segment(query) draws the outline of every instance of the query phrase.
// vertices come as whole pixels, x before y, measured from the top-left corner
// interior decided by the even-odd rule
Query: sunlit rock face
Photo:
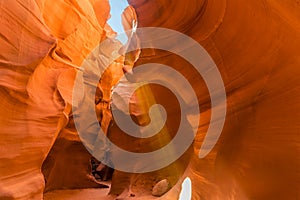
[[[300,26],[299,3],[295,1],[285,1],[205,0],[174,1],[173,0],[130,1],[137,13],[139,27],[163,27],[179,31],[193,38],[207,50],[217,65],[223,79],[227,95],[227,113],[225,125],[219,142],[207,157],[199,159],[198,154],[210,122],[211,108],[209,95],[203,79],[195,74],[191,65],[180,57],[165,51],[143,49],[135,66],[148,62],[165,64],[174,68],[188,79],[196,92],[200,104],[201,116],[200,126],[193,146],[177,161],[167,167],[152,173],[137,175],[133,189],[139,195],[145,192],[151,193],[151,184],[167,178],[173,188],[161,198],[174,200],[180,198],[180,185],[187,175],[190,179],[192,186],[188,191],[192,191],[192,199],[300,199],[300,139],[299,135],[300,101],[300,72],[299,68]],[[0,111],[0,199],[42,199],[46,181],[46,189],[103,187],[90,176],[89,161],[91,156],[81,143],[72,120],[72,100],[73,82],[83,61],[98,44],[114,32],[105,24],[109,16],[109,3],[105,0],[74,1],[24,0],[19,1],[0,1],[1,16],[0,87],[1,100]],[[177,129],[180,112],[178,103],[174,96],[168,89],[153,84],[140,89],[140,93],[147,92],[146,98],[142,95],[130,104],[132,117],[138,124],[147,118],[146,111],[154,100],[166,107],[167,112],[172,114],[167,122],[168,130]],[[116,126],[112,126],[109,131],[111,140],[125,149],[137,152],[152,151],[167,143],[176,131],[169,135],[161,134],[147,140],[139,140],[126,135]],[[99,96],[109,101],[112,88],[123,74],[122,65],[127,62],[125,57],[116,60],[107,71],[100,84],[103,91]],[[112,181],[111,193],[117,194],[129,185],[133,175],[117,171]],[[107,129],[111,118],[109,111],[100,106],[99,110],[108,118],[99,118],[99,123]],[[76,173],[76,178],[67,173]]]
[[[227,94],[227,115],[225,125],[219,143],[205,159],[199,159],[197,155],[207,129],[210,115],[207,106],[209,99],[208,93],[201,78],[194,77],[194,73],[189,73],[188,65],[174,55],[165,55],[164,52],[155,51],[155,56],[151,57],[151,62],[159,62],[171,66],[187,76],[199,96],[199,101],[202,107],[200,127],[194,144],[195,152],[188,173],[193,185],[193,199],[287,199],[300,198],[299,187],[300,176],[299,119],[300,114],[299,109],[300,74],[299,65],[300,61],[298,52],[300,39],[299,28],[300,22],[299,13],[294,11],[300,8],[296,1],[215,1],[173,1],[169,0],[133,1],[128,1],[136,8],[140,26],[156,26],[174,29],[190,36],[201,44],[211,55],[218,67],[225,85]],[[150,55],[142,51],[138,64],[147,63]],[[164,98],[164,93],[154,89],[153,93]]]
[[[83,60],[100,41],[105,36],[104,27],[109,11],[109,4],[105,1],[66,2],[62,1],[14,1],[7,2],[1,1],[1,58],[1,106],[0,110],[1,116],[0,184],[0,199],[42,199],[45,182],[41,170],[41,166],[53,143],[55,138],[66,125],[71,103],[73,83],[77,68]],[[101,10],[101,14],[94,12],[94,6]]]

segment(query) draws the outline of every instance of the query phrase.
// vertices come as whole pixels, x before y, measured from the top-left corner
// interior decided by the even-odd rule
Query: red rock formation
[[[1,87],[2,105],[0,109],[1,117],[1,159],[0,170],[1,174],[0,193],[0,198],[27,199],[41,199],[44,187],[44,178],[41,172],[41,166],[53,143],[55,138],[65,125],[68,112],[67,105],[71,103],[73,80],[69,80],[87,55],[99,42],[104,35],[102,22],[107,20],[102,16],[97,18],[93,9],[93,5],[104,5],[103,10],[109,10],[109,5],[99,1],[86,2],[44,1],[19,1],[17,2],[1,2],[1,21],[2,25],[1,34]]]
[[[300,71],[298,66],[300,62],[298,54],[299,44],[299,28],[300,22],[299,13],[294,12],[299,9],[299,3],[292,1],[281,2],[277,1],[187,1],[157,0],[153,1],[130,1],[137,11],[140,26],[156,26],[174,29],[186,34],[198,41],[212,56],[220,71],[226,88],[228,112],[223,132],[217,147],[205,158],[201,160],[194,156],[188,174],[191,178],[193,185],[193,199],[287,199],[300,198],[299,189],[300,164],[299,153],[299,97],[300,84],[299,75]],[[168,64],[186,75],[197,90],[200,103],[204,105],[209,102],[205,86],[180,66],[188,66],[174,55],[166,56],[157,51],[155,56],[150,61]],[[203,134],[207,129],[208,116],[204,112],[194,147],[197,155],[203,139]],[[138,63],[147,62],[148,57],[143,60],[143,52]],[[158,94],[164,96],[162,92]]]
[[[151,193],[152,184],[166,178],[175,186],[161,199],[178,199],[182,177],[189,176],[193,184],[192,199],[300,199],[300,170],[299,148],[300,86],[299,71],[300,18],[298,1],[235,1],[180,0],[176,1],[167,0],[135,1],[128,1],[136,10],[140,27],[163,27],[179,31],[198,41],[209,53],[217,65],[223,79],[227,95],[227,113],[225,125],[220,139],[216,147],[203,159],[199,159],[198,154],[210,122],[211,112],[210,97],[202,77],[196,77],[191,65],[178,56],[159,50],[143,50],[135,67],[146,62],[167,64],[181,73],[188,79],[195,90],[201,107],[201,121],[193,147],[178,160],[169,166],[156,172],[136,175],[134,191]],[[0,54],[0,93],[2,97],[0,109],[0,199],[41,199],[44,188],[44,178],[41,172],[42,165],[57,135],[61,134],[49,155],[50,161],[44,163],[44,171],[50,188],[75,188],[81,184],[87,187],[97,186],[96,182],[87,177],[89,169],[83,167],[88,164],[90,155],[79,142],[73,125],[68,120],[71,112],[73,80],[82,62],[92,50],[111,33],[105,23],[108,17],[109,6],[107,1],[98,0],[80,1],[21,0],[0,2],[2,28],[0,34],[1,49]],[[161,103],[171,115],[167,122],[168,130],[176,129],[179,114],[178,103],[173,94],[165,88],[152,85],[145,87],[144,91],[152,91],[145,100],[142,95],[143,89],[137,93],[137,102],[132,106],[141,105],[146,110],[155,102]],[[124,134],[117,126],[113,126],[110,131],[111,140],[126,149],[138,152],[151,151],[167,143],[173,135],[166,136],[162,133],[147,140],[136,139]],[[66,153],[54,154],[65,139],[69,143],[78,145],[75,149],[81,155],[76,159],[70,159],[74,162],[80,161],[79,168],[73,163],[71,167],[79,175],[77,181],[68,174],[60,180],[54,177],[64,173],[64,160],[68,160],[72,154]],[[110,90],[122,74],[123,57],[119,59],[108,70],[101,83],[104,97],[110,97]],[[118,171],[114,176],[112,193],[122,192],[127,186],[132,176]],[[138,123],[147,118],[147,113],[134,112],[142,108],[133,107],[133,117]],[[109,111],[100,106],[100,111],[108,118],[100,123],[108,128]],[[51,163],[52,155],[58,160]],[[184,171],[190,159],[189,167]]]

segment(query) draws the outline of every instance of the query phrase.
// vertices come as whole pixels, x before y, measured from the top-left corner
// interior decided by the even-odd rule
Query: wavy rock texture
[[[41,172],[41,166],[53,143],[55,138],[67,123],[67,117],[70,111],[67,107],[71,102],[74,78],[78,67],[86,56],[91,52],[105,35],[104,26],[108,16],[109,4],[105,1],[87,1],[83,2],[71,1],[23,1],[1,1],[1,80],[1,106],[0,111],[1,115],[1,137],[0,170],[1,174],[0,199],[42,199],[44,187],[44,178]],[[92,6],[101,7],[101,15],[96,15]],[[82,175],[79,180],[86,182],[88,178]],[[83,168],[82,174],[88,170]],[[76,180],[72,186],[77,185]]]
[[[194,146],[196,154],[191,161],[191,165],[186,174],[191,177],[193,185],[193,199],[300,199],[299,187],[300,177],[299,141],[299,111],[300,72],[299,67],[300,61],[298,52],[300,35],[299,30],[300,21],[299,14],[300,4],[296,1],[213,1],[198,0],[190,1],[153,0],[155,1],[129,1],[135,8],[139,18],[140,26],[156,26],[170,28],[183,32],[198,41],[210,54],[219,68],[226,88],[228,112],[223,132],[217,147],[204,159],[200,160],[197,155],[205,134],[209,120],[209,110],[201,115],[201,125],[196,138]],[[174,55],[165,55],[164,52],[155,51],[156,55],[150,58],[152,62],[164,63],[178,70],[187,76],[199,95],[199,101],[205,109],[205,105],[209,104],[209,98],[203,81],[194,77],[188,70],[188,65]],[[150,56],[143,58],[143,52],[138,63],[145,63]],[[166,198],[173,199],[171,192]],[[160,93],[157,89],[152,93]],[[158,96],[165,96],[161,92]]]
[[[173,1],[169,0],[135,1],[128,1],[136,10],[140,27],[155,26],[173,29],[188,35],[200,43],[210,54],[219,68],[226,88],[228,112],[223,132],[217,145],[205,159],[198,159],[198,153],[207,130],[211,115],[210,100],[206,86],[201,77],[194,77],[192,66],[181,58],[167,52],[155,50],[142,50],[136,66],[148,62],[157,62],[171,66],[186,76],[195,90],[201,106],[201,117],[200,126],[193,147],[181,158],[170,166],[153,173],[136,175],[133,189],[139,195],[145,192],[151,193],[151,185],[160,180],[167,178],[174,187],[160,199],[178,199],[181,182],[185,176],[190,176],[193,186],[192,199],[300,199],[300,139],[299,135],[300,99],[300,72],[299,67],[300,27],[299,2],[290,0],[286,1],[207,0]],[[88,164],[90,156],[82,147],[70,118],[72,99],[73,80],[82,62],[95,47],[111,33],[105,24],[108,18],[109,8],[108,2],[100,0],[80,1],[21,0],[17,1],[2,1],[0,3],[1,14],[0,89],[1,96],[0,119],[0,199],[41,199],[45,185],[41,167],[53,144],[54,145],[44,165],[45,178],[50,189],[88,187],[101,186],[88,176]],[[146,114],[138,112],[141,104],[146,111],[154,100],[165,106],[168,113],[173,113],[167,122],[168,130],[177,129],[179,111],[177,102],[172,93],[164,88],[152,85],[141,89],[140,93],[151,91],[147,100],[141,94],[133,106],[133,118],[138,123],[147,118]],[[174,132],[169,135],[161,134],[147,140],[138,140],[126,135],[114,125],[110,130],[110,139],[125,149],[139,152],[150,151],[167,143]],[[107,72],[107,77],[101,82],[104,96],[110,98],[110,90],[123,73],[117,62]],[[112,182],[112,193],[117,194],[126,188],[134,175],[116,172]],[[73,173],[80,172],[75,180],[68,174],[60,179],[55,178],[66,171],[63,160],[70,160]],[[64,144],[72,144],[80,156],[73,155],[72,145],[69,150],[58,152]],[[77,169],[76,162],[80,163]]]

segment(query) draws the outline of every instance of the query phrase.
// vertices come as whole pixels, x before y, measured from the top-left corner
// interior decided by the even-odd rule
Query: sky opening
[[[129,6],[127,0],[110,0],[110,2],[111,12],[110,10],[111,17],[108,21],[108,23],[112,28],[115,31],[119,34],[124,32],[124,30],[122,24],[121,17],[122,13],[127,6]]]

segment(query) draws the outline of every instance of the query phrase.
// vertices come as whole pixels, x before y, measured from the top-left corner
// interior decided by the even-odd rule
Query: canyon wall
[[[193,146],[178,160],[168,167],[149,174],[138,175],[137,188],[167,177],[174,186],[162,199],[177,199],[179,195],[181,175],[190,177],[193,185],[192,199],[300,199],[300,192],[300,127],[299,121],[300,115],[300,58],[299,54],[300,40],[300,5],[298,1],[289,0],[284,2],[277,0],[256,1],[236,0],[202,0],[178,1],[165,0],[137,1],[129,0],[137,13],[139,27],[162,27],[172,29],[188,35],[203,46],[213,59],[217,66],[224,82],[227,96],[227,113],[224,128],[216,146],[205,158],[199,159],[198,154],[209,125],[211,116],[211,104],[208,90],[201,76],[196,76],[190,63],[178,56],[165,51],[148,49],[142,50],[135,67],[145,63],[159,63],[168,65],[180,72],[189,80],[196,93],[200,105],[201,115],[200,125]],[[41,170],[44,160],[49,156],[44,164],[44,172],[49,189],[103,187],[88,176],[89,170],[88,166],[90,154],[84,149],[72,124],[72,102],[73,82],[83,61],[95,47],[112,32],[106,24],[109,13],[108,1],[99,0],[81,1],[67,1],[31,0],[7,1],[1,0],[0,4],[1,14],[0,91],[1,95],[0,116],[0,199],[42,199],[45,183]],[[168,135],[161,134],[148,140],[137,140],[125,135],[114,125],[109,131],[111,140],[126,149],[138,152],[151,151],[167,143],[176,131],[170,131]],[[168,131],[177,129],[180,112],[177,101],[172,93],[165,88],[153,84],[141,89],[141,94],[146,91],[150,97],[165,106],[167,112],[172,114],[167,122]],[[106,96],[110,96],[110,90],[123,73],[123,69],[117,63],[108,70],[106,79],[102,84]],[[76,180],[72,182],[72,176],[67,174],[60,183],[57,179],[57,171],[64,175],[64,160],[69,161],[74,174],[80,171]],[[113,193],[121,184],[128,184],[128,174],[116,172],[113,182]],[[134,109],[133,104],[132,118],[140,124],[141,116]],[[138,104],[150,105],[153,99],[144,99],[140,96]],[[82,149],[78,158],[72,159],[72,144],[75,150]],[[153,176],[159,178],[148,183],[142,182]],[[169,44],[181,49],[181,44]],[[60,152],[60,145],[66,148]],[[77,160],[81,166],[76,169]]]
[[[217,1],[211,0],[173,1],[169,0],[137,1],[130,0],[130,2],[136,10],[139,20],[140,28],[148,26],[170,28],[186,34],[196,40],[207,50],[214,60],[222,76],[227,94],[227,116],[221,137],[217,145],[205,159],[198,159],[198,154],[206,132],[210,121],[210,113],[206,108],[210,101],[206,87],[201,77],[195,78],[193,73],[189,73],[188,65],[177,56],[158,51],[150,59],[147,53],[141,55],[138,64],[149,62],[159,62],[173,67],[185,75],[197,92],[202,109],[200,125],[194,146],[195,151],[190,168],[187,173],[191,178],[193,186],[193,199],[300,199],[299,189],[300,163],[299,155],[300,151],[299,144],[299,93],[300,89],[299,68],[300,60],[298,51],[300,43],[300,19],[299,12],[300,6],[298,1],[255,1],[225,0]],[[164,98],[164,93],[154,90],[153,92]],[[180,44],[173,44],[180,49]]]
[[[44,177],[41,171],[41,166],[57,136],[65,128],[70,112],[70,106],[72,102],[73,81],[81,63],[106,35],[104,28],[109,12],[109,5],[107,1],[87,1],[83,2],[71,1],[23,1],[1,1],[1,58],[1,106],[0,111],[1,115],[0,174],[1,179],[0,186],[0,199],[42,199],[45,183]],[[93,6],[102,11],[96,13]],[[88,170],[84,168],[82,173]]]

